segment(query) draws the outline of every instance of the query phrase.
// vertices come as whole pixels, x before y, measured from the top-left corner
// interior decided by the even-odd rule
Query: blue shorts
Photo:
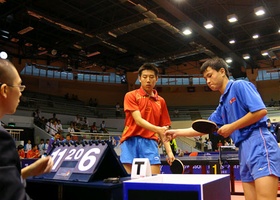
[[[239,147],[240,176],[242,182],[251,182],[261,177],[273,175],[280,177],[280,149],[274,136],[269,132],[267,128],[260,128],[253,131],[250,137],[242,142]]]
[[[121,145],[121,150],[120,159],[121,163],[128,164],[132,164],[134,158],[148,158],[149,160],[151,165],[160,164],[161,164],[160,159],[160,158],[157,141],[140,137],[132,137],[124,141]]]

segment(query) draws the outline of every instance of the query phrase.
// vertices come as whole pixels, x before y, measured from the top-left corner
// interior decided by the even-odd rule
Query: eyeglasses
[[[19,91],[22,92],[25,90],[26,86],[24,85],[9,85],[7,84],[8,87],[17,87],[21,90]],[[0,83],[0,87],[2,84],[4,83]]]
[[[25,90],[26,86],[24,85],[7,85],[10,87],[17,87],[21,90],[19,91],[22,92]]]

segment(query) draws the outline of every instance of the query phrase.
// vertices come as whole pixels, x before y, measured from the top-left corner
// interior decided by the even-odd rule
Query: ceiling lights
[[[18,34],[22,35],[34,29],[33,27],[29,26],[25,28],[19,31],[18,30]]]
[[[260,38],[259,37],[259,35],[258,34],[255,34],[251,37],[254,39]]]
[[[224,60],[228,63],[232,63],[232,58],[229,57]]]
[[[238,19],[237,15],[233,14],[227,16],[227,20],[231,23],[238,21]]]
[[[244,54],[242,55],[243,59],[247,60],[250,59],[250,55],[248,54]]]
[[[5,51],[1,51],[0,54],[0,58],[3,59],[7,59],[8,55]]]
[[[38,55],[43,55],[48,53],[48,51],[46,50],[44,51],[42,51],[37,54]]]
[[[100,54],[100,52],[99,51],[95,51],[97,52],[89,53],[85,56],[90,57]]]
[[[261,6],[256,8],[255,7],[254,11],[257,16],[260,16],[265,14],[265,9]]]
[[[110,31],[108,31],[108,34],[113,37],[116,38],[117,38],[117,35],[114,33]]]
[[[34,45],[33,44],[28,42],[26,42],[25,45],[26,47],[30,47]]]
[[[19,39],[17,38],[13,38],[15,37],[11,38],[11,42],[15,42],[15,43],[19,41]]]
[[[188,35],[192,34],[192,30],[190,28],[186,28],[183,32],[184,35]]]
[[[234,41],[236,40],[233,39],[229,40],[230,45],[231,44],[234,44],[236,42]]]
[[[263,56],[267,56],[268,54],[267,50],[263,50],[262,52],[261,50],[261,55]]]
[[[212,29],[214,27],[214,23],[211,21],[207,21],[203,23],[204,27],[207,29]]]
[[[47,49],[44,47],[39,46],[38,49],[39,51],[43,51]]]
[[[52,49],[51,52],[51,53],[53,56],[57,55],[57,50],[56,49]]]

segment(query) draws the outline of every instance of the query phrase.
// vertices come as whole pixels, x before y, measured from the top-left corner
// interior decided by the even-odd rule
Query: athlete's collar
[[[156,90],[154,88],[153,90],[154,96],[149,95],[141,86],[140,89],[139,88],[141,96],[146,96],[152,98],[154,98],[156,101],[158,98],[158,94]]]
[[[221,95],[220,99],[220,103],[222,103],[223,100],[223,96],[226,95],[229,91],[229,90],[231,87],[234,81],[233,80],[229,80],[226,86],[225,92]]]

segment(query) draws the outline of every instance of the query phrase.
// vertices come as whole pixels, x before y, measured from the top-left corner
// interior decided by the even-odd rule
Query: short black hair
[[[18,151],[24,148],[24,146],[20,144],[21,145],[18,145],[17,149]]]
[[[150,70],[154,71],[154,72],[157,77],[159,73],[159,69],[156,67],[157,66],[151,63],[146,63],[142,65],[138,70],[138,75],[140,76],[142,75],[142,71],[145,70]]]
[[[208,67],[210,67],[215,70],[218,71],[222,68],[226,69],[225,70],[226,75],[229,79],[229,72],[227,63],[221,58],[217,57],[215,57],[210,59],[209,59],[204,62],[200,68],[200,73],[203,74]]]

